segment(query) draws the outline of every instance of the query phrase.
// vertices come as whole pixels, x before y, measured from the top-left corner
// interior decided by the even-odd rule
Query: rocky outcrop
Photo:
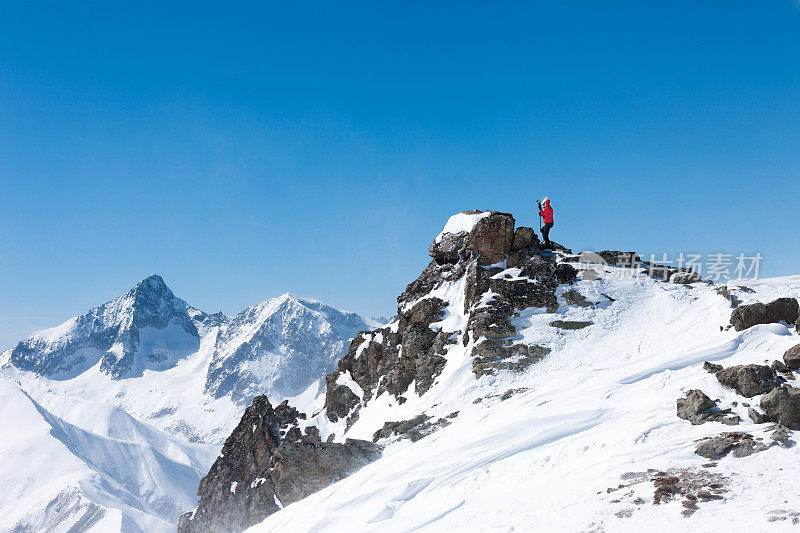
[[[525,227],[515,228],[514,216],[499,212],[467,211],[456,216],[475,225],[454,224],[452,232],[444,231],[429,247],[431,261],[416,280],[409,284],[399,298],[397,318],[388,327],[358,334],[335,371],[327,376],[326,415],[333,423],[344,418],[349,426],[357,419],[360,407],[384,392],[392,393],[401,403],[409,386],[413,383],[417,394],[423,394],[432,386],[444,367],[449,346],[460,341],[466,345],[472,342],[473,368],[477,377],[501,371],[520,371],[539,360],[549,352],[549,348],[519,342],[512,320],[518,311],[537,306],[554,313],[559,307],[556,290],[560,284],[573,283],[578,272],[570,265],[558,260],[564,253],[543,253],[533,229]],[[437,326],[453,303],[432,296],[431,292],[445,284],[464,278],[463,308],[451,311],[469,315],[465,331],[446,331]]]
[[[776,422],[785,427],[796,430],[800,429],[800,389],[795,388],[788,385],[775,388],[763,396],[760,403],[761,408],[772,421]]]
[[[745,457],[760,451],[766,450],[768,446],[764,444],[757,438],[747,433],[737,432],[727,432],[715,437],[711,437],[701,440],[697,446],[695,452],[699,455],[706,458],[715,460],[723,458],[730,453],[737,458]]]
[[[717,406],[716,403],[701,391],[696,389],[688,391],[685,398],[679,398],[676,402],[678,417],[690,421],[693,425],[697,425],[712,421],[721,422],[728,425],[735,425],[740,422],[740,418],[736,415],[731,414],[731,409],[720,410]]]
[[[433,421],[432,417],[422,414],[408,420],[396,422],[385,422],[383,427],[374,433],[373,438],[373,442],[377,442],[382,439],[387,439],[396,436],[402,439],[408,439],[415,442],[445,426],[450,424],[450,420],[459,415],[457,411]]]
[[[749,364],[730,367],[715,373],[718,380],[721,384],[734,390],[738,393],[748,398],[769,392],[780,385],[776,372],[770,366]]]
[[[285,505],[297,501],[354,472],[380,455],[372,442],[348,440],[344,443],[322,443],[317,428],[309,427],[303,436],[297,425],[306,416],[284,402],[273,408],[265,396],[257,396],[245,411],[239,424],[226,441],[221,453],[198,488],[199,504],[195,511],[182,516],[178,525],[178,533],[201,532],[238,532],[259,522]]]
[[[783,361],[786,366],[789,370],[800,370],[800,343],[786,351],[783,355]]]
[[[796,299],[787,297],[778,299],[766,304],[760,302],[752,304],[738,306],[731,314],[730,322],[737,331],[742,331],[755,325],[784,322],[789,325],[794,324],[800,319],[800,307]]]

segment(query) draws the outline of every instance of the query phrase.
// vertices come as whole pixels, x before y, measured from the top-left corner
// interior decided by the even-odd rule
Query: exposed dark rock
[[[691,420],[699,415],[712,409],[716,408],[716,403],[712,400],[700,390],[689,390],[686,394],[686,398],[679,398],[676,403],[677,405],[677,416],[682,419]]]
[[[593,324],[593,322],[589,321],[573,321],[555,320],[557,321],[550,322],[550,326],[562,329],[571,330],[583,329]]]
[[[633,252],[610,251],[609,250],[596,252],[582,252],[579,256],[579,262],[586,263],[597,263],[606,264],[614,266],[633,267],[641,264],[641,258]]]
[[[588,302],[586,298],[581,293],[574,289],[570,289],[572,290],[565,291],[562,296],[567,305],[573,305],[585,308],[592,308],[595,306],[590,302]]]
[[[670,275],[669,280],[671,283],[680,284],[689,284],[698,282],[702,281],[701,275],[696,272],[691,271],[689,272],[675,272]]]
[[[775,431],[771,434],[771,438],[774,442],[783,447],[790,447],[793,443],[790,439],[790,432],[786,428],[782,427],[777,427]]]
[[[723,366],[718,364],[711,363],[707,361],[705,361],[703,367],[707,372],[711,373],[715,373],[720,371],[723,370]]]
[[[791,429],[800,429],[800,390],[788,385],[784,385],[780,387],[775,388],[763,396],[760,403],[761,408],[771,420]]]
[[[763,365],[756,365],[750,364],[735,366],[716,372],[716,376],[719,382],[725,386],[733,389],[738,393],[746,397],[751,397],[769,392],[780,385],[775,371],[770,367]]]
[[[711,437],[701,440],[697,446],[695,452],[699,455],[706,458],[715,460],[723,458],[729,453],[738,458],[744,457],[763,450],[767,449],[767,446],[757,440],[750,434],[738,432],[727,432],[715,437]]]
[[[785,374],[789,374],[793,371],[783,362],[778,360],[774,360],[770,365],[770,369],[771,368],[777,372]]]
[[[771,421],[769,417],[762,413],[751,407],[748,410],[748,414],[752,421],[756,424],[761,424],[766,423]]]
[[[450,419],[457,417],[458,413],[457,411],[434,421],[431,420],[432,417],[422,414],[418,415],[410,420],[395,422],[386,422],[382,428],[374,433],[373,438],[373,442],[377,442],[381,439],[385,439],[394,436],[399,436],[415,442],[445,426],[450,424]]]
[[[550,348],[538,345],[513,344],[508,340],[483,340],[473,350],[473,371],[477,378],[488,374],[492,375],[503,370],[517,372],[523,371],[540,360],[552,350]]]
[[[800,306],[795,298],[780,298],[767,304],[759,303],[738,306],[732,313],[730,320],[731,323],[737,331],[741,331],[758,324],[764,324],[784,322],[787,324],[794,324],[800,317]]]
[[[577,270],[569,264],[565,263],[559,263],[556,265],[555,272],[556,278],[560,284],[570,284],[574,282],[577,278]]]
[[[741,419],[736,415],[731,414],[731,409],[721,410],[717,408],[716,403],[712,400],[700,390],[691,390],[686,393],[686,398],[680,398],[676,401],[678,417],[689,421],[694,425],[702,424],[706,422],[715,421],[730,425],[735,425],[739,423]]]
[[[715,292],[730,301],[731,307],[735,308],[739,306],[740,302],[739,298],[735,295],[731,293],[726,284],[715,289]]]
[[[538,246],[538,238],[533,229],[529,227],[518,227],[514,232],[511,248],[511,251],[518,251],[529,248],[532,246]]]
[[[788,370],[800,370],[800,343],[785,352],[783,356],[783,360]]]
[[[200,499],[197,510],[181,517],[178,527],[179,533],[198,532],[221,532],[240,531],[259,522],[279,509],[276,499],[284,505],[297,501],[354,472],[380,455],[372,442],[349,440],[345,444],[320,442],[317,428],[307,430],[305,436],[301,436],[296,424],[306,416],[284,402],[273,409],[265,396],[257,396],[245,411],[240,422],[226,441],[221,453],[198,488]]]

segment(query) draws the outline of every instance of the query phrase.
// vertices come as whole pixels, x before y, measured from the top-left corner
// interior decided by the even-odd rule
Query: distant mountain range
[[[377,327],[380,322],[287,293],[248,308],[234,316],[201,312],[174,295],[159,275],[151,275],[134,286],[129,292],[51,329],[36,332],[0,355],[0,392],[7,403],[20,405],[17,411],[0,420],[0,424],[43,428],[34,441],[19,437],[12,446],[21,456],[34,458],[40,449],[53,451],[47,463],[74,464],[67,479],[47,484],[33,471],[0,473],[3,483],[12,482],[29,499],[28,514],[0,513],[0,529],[23,526],[39,530],[86,522],[115,524],[118,519],[121,530],[157,530],[173,528],[178,515],[194,500],[197,484],[252,397],[263,393],[276,403],[287,397],[311,407],[321,388],[323,376],[332,370],[357,332]],[[160,479],[163,468],[170,472],[170,484]],[[53,504],[64,511],[53,516]],[[10,507],[21,507],[9,499]]]

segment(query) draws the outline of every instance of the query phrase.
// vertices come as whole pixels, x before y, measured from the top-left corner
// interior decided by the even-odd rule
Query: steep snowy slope
[[[170,437],[135,420],[119,409],[74,398],[50,397],[50,405],[45,406],[35,401],[14,383],[0,377],[0,426],[3,430],[0,447],[3,459],[0,471],[3,489],[0,493],[0,530],[29,531],[171,531],[178,516],[194,503],[197,484],[218,451],[216,446],[189,444]]]
[[[282,508],[248,531],[671,531],[768,531],[795,528],[800,516],[800,490],[795,467],[800,457],[794,438],[774,435],[775,425],[752,421],[749,407],[759,407],[762,396],[746,397],[721,384],[712,365],[770,364],[800,342],[795,326],[784,323],[761,324],[739,332],[728,327],[732,305],[717,288],[704,283],[678,284],[657,280],[638,269],[582,263],[574,256],[558,251],[557,259],[581,271],[577,282],[558,285],[556,306],[533,305],[512,313],[510,338],[501,320],[481,327],[484,334],[463,336],[483,308],[506,298],[489,288],[470,306],[470,270],[440,283],[409,285],[409,292],[422,288],[425,295],[408,303],[408,309],[437,297],[446,304],[430,328],[435,332],[459,331],[458,341],[441,349],[445,361],[430,387],[419,395],[414,381],[398,392],[400,367],[362,367],[387,356],[386,336],[404,328],[401,322],[356,339],[338,371],[329,376],[327,395],[318,397],[314,416],[298,422],[300,428],[317,427],[323,441],[332,434],[338,443],[347,438],[374,440],[384,446],[381,458],[343,480]],[[676,401],[693,389],[702,390],[740,420],[732,426],[713,420],[697,426],[676,415]],[[728,288],[744,304],[787,296],[795,300],[800,293],[800,276],[729,283]],[[747,447],[713,460],[697,455],[698,440],[727,432],[742,432],[754,436]],[[479,346],[492,338],[510,341],[500,346],[540,346],[542,358],[521,354],[493,362]],[[525,275],[505,261],[487,266],[491,279],[512,281]],[[791,386],[800,385],[792,372],[777,375]],[[278,449],[278,467],[288,460]]]

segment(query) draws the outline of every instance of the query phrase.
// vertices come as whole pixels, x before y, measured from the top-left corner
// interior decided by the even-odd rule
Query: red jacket
[[[545,224],[554,222],[553,210],[549,202],[545,202],[540,209],[540,213],[543,218],[543,221]]]

